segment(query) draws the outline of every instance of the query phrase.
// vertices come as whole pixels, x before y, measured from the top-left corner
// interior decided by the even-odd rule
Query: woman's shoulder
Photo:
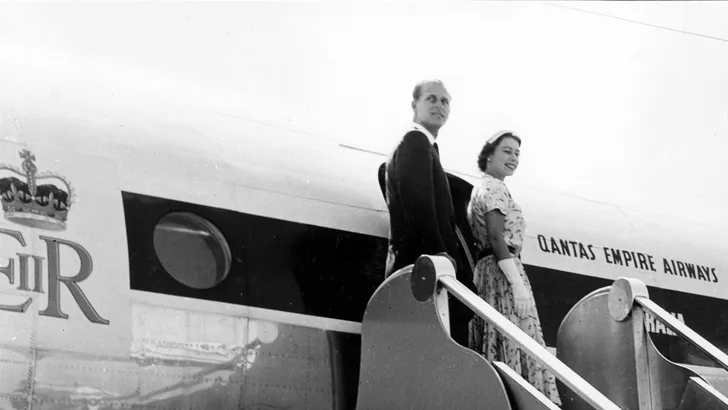
[[[486,192],[496,191],[508,193],[508,189],[505,183],[502,181],[487,174],[481,178],[480,184],[476,187],[479,191]]]
[[[486,175],[481,180],[474,188],[471,195],[471,202],[494,204],[496,203],[501,204],[507,204],[512,200],[511,196],[504,182],[488,175]]]

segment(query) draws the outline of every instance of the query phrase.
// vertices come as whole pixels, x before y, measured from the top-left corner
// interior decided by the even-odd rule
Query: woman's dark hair
[[[508,138],[512,138],[517,141],[519,146],[521,145],[521,140],[518,136],[511,132],[504,132],[494,139],[492,138],[484,145],[478,157],[478,166],[481,171],[484,172],[486,171],[488,157],[493,154],[503,139]]]

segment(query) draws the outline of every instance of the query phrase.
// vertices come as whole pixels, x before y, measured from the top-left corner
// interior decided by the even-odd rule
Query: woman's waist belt
[[[494,255],[492,248],[487,248],[480,250],[478,253],[478,260],[482,259],[488,256]],[[515,256],[520,258],[520,256],[516,248],[509,246],[507,248],[509,252],[510,253]]]

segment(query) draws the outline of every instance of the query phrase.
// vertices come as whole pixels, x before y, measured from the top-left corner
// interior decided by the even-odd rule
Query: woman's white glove
[[[521,318],[526,318],[529,310],[529,297],[528,292],[522,279],[519,271],[513,258],[509,258],[497,262],[511,285],[514,298],[514,307],[517,315]]]

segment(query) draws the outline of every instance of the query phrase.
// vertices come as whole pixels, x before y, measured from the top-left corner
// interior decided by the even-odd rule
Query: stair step
[[[692,410],[696,409],[705,410],[724,409],[728,408],[728,399],[706,382],[700,378],[696,377],[691,377],[688,382],[686,387],[678,410]]]
[[[499,374],[504,384],[510,400],[513,409],[524,410],[557,410],[561,409],[548,399],[503,362],[495,361],[491,363]]]

